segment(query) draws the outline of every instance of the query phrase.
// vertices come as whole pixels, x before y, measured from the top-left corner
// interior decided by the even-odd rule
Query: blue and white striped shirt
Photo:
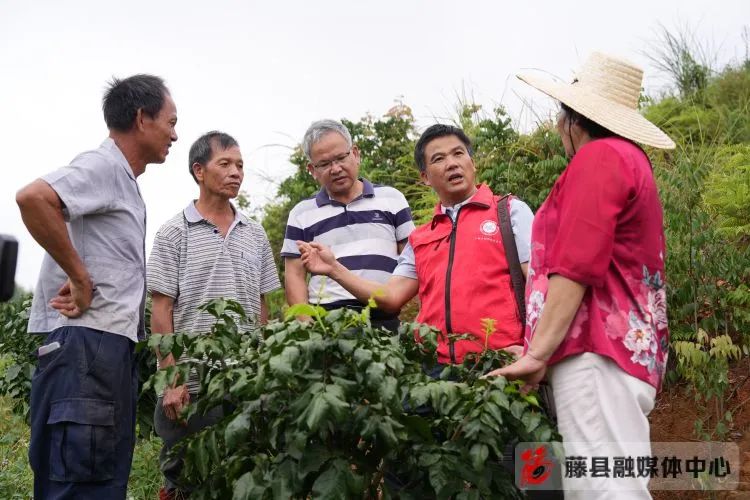
[[[329,246],[340,262],[351,271],[365,279],[382,283],[388,280],[397,263],[398,256],[397,243],[407,239],[414,227],[408,203],[402,193],[389,186],[374,185],[365,179],[360,179],[363,183],[363,194],[346,205],[330,198],[323,187],[316,196],[298,203],[290,212],[281,253],[282,257],[297,258],[301,255],[296,244],[297,239],[308,242],[316,241]],[[333,306],[357,300],[336,282],[323,276],[312,276],[308,285],[309,303]]]

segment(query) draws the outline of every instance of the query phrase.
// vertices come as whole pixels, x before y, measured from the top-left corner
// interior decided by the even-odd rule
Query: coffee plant
[[[319,307],[300,305],[289,308],[286,321],[275,321],[256,332],[247,333],[238,328],[243,311],[235,302],[216,300],[203,307],[218,320],[210,333],[196,336],[181,334],[151,336],[149,347],[178,356],[186,351],[193,361],[157,372],[148,384],[159,392],[176,377],[185,377],[193,367],[198,371],[201,383],[198,403],[191,404],[184,417],[222,404],[226,417],[219,423],[182,442],[186,459],[183,477],[197,486],[194,498],[392,498],[454,498],[523,497],[514,485],[513,476],[502,464],[503,450],[517,441],[544,441],[558,438],[534,396],[521,394],[518,383],[501,378],[484,379],[478,376],[507,362],[506,354],[488,350],[465,361],[464,365],[446,367],[437,379],[424,374],[435,369],[437,331],[423,324],[403,324],[398,335],[370,326],[368,308],[363,311],[339,310],[328,312]],[[310,323],[292,319],[297,315],[311,316]]]

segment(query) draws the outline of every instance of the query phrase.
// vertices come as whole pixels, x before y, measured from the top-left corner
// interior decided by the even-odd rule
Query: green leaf
[[[497,424],[502,426],[504,421],[499,405],[494,401],[488,401],[485,405],[485,411],[489,413],[496,420]]]
[[[338,346],[340,350],[343,354],[347,355],[351,354],[356,346],[357,342],[355,340],[343,339],[338,339]]]
[[[395,356],[391,356],[386,359],[385,363],[387,367],[394,371],[395,373],[400,374],[404,369],[404,365],[403,361],[399,358]]]
[[[412,387],[409,392],[410,402],[413,408],[417,408],[422,406],[426,404],[430,397],[430,387],[427,385],[418,385]]]
[[[524,394],[523,398],[525,401],[537,407],[541,407],[540,406],[539,402],[535,394],[529,393],[525,395]]]
[[[261,497],[262,493],[262,489],[257,487],[253,476],[253,472],[249,471],[241,475],[238,480],[234,483],[232,495],[232,500],[253,500]]]
[[[285,459],[278,467],[277,472],[271,484],[273,498],[292,498],[294,493],[293,481],[297,476],[296,462],[290,459]]]
[[[372,361],[372,352],[361,348],[357,348],[354,352],[353,358],[359,369],[363,368],[363,366]]]
[[[313,498],[324,500],[344,500],[348,497],[346,489],[347,477],[351,472],[348,463],[341,459],[336,459],[331,462],[326,469],[317,479],[313,485]]]
[[[326,310],[318,306],[314,306],[309,304],[295,304],[288,308],[285,314],[285,319],[287,320],[292,319],[297,316],[307,316],[315,318],[323,318],[326,314]]]
[[[243,370],[236,370],[237,377],[232,384],[229,389],[230,393],[236,396],[237,394],[248,386],[250,373],[249,370]]]
[[[395,422],[387,416],[385,419],[378,424],[378,428],[379,434],[388,446],[395,446],[398,444],[398,440],[395,434],[394,430],[394,426]]]
[[[324,393],[317,393],[313,398],[308,408],[305,413],[305,422],[308,428],[313,431],[318,429],[322,419],[327,412],[329,405]]]
[[[5,378],[6,382],[10,382],[14,380],[21,372],[22,366],[18,364],[14,364],[9,366],[5,374]]]
[[[398,383],[396,378],[391,376],[386,376],[378,387],[378,393],[382,401],[387,402],[391,400],[396,397],[397,385]],[[373,364],[371,367],[375,365]],[[368,370],[369,373],[369,367]]]
[[[471,448],[469,454],[471,458],[472,464],[475,470],[482,470],[489,454],[489,449],[487,445],[483,443],[475,443]]]
[[[284,348],[281,354],[273,357],[270,359],[269,364],[272,371],[277,375],[293,375],[293,365],[299,356],[300,352],[298,347],[294,346],[289,346]]]
[[[525,404],[519,401],[514,401],[511,403],[510,410],[512,415],[517,419],[521,419],[525,409]]]
[[[384,374],[386,369],[384,364],[380,362],[372,362],[368,367],[366,371],[367,383],[370,387],[375,387],[382,383]]]
[[[227,426],[224,433],[224,437],[227,448],[230,450],[236,449],[241,443],[245,441],[249,432],[251,420],[249,416],[243,413],[239,413],[234,419],[233,418]]]
[[[174,342],[174,334],[167,334],[162,336],[159,345],[159,352],[162,356],[166,356],[167,354],[171,353]]]
[[[429,481],[435,492],[439,495],[442,490],[447,486],[448,482],[448,477],[442,467],[436,465],[429,469]]]
[[[402,417],[401,421],[406,429],[410,431],[426,442],[431,443],[434,441],[432,430],[427,420],[419,416],[413,415]]]
[[[221,460],[219,452],[219,447],[217,442],[216,431],[213,429],[207,431],[205,443],[207,449],[209,453],[210,460],[215,463],[217,463]]]
[[[306,447],[303,452],[302,456],[300,460],[300,465],[298,470],[299,478],[304,480],[307,475],[312,472],[316,472],[334,455],[324,446],[319,444]]]
[[[348,411],[350,407],[349,403],[345,401],[340,397],[333,393],[326,393],[322,396],[328,404],[328,407],[333,417],[336,422],[343,422],[348,415]]]
[[[203,443],[204,439],[204,435],[201,435],[197,440],[193,440],[189,445],[190,455],[201,479],[206,479],[209,474],[209,463],[210,459],[209,454]]]
[[[423,453],[419,458],[419,466],[423,468],[430,468],[436,464],[442,459],[442,455],[438,453]]]
[[[530,433],[534,431],[538,427],[541,422],[541,415],[536,412],[526,412],[523,416],[521,420],[525,427],[526,431]]]

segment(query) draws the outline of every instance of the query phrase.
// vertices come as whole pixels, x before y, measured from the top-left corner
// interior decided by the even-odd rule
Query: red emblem
[[[523,452],[521,456],[523,463],[521,470],[520,486],[523,487],[531,485],[541,485],[549,478],[552,472],[552,463],[546,456],[547,449],[542,446],[534,450],[530,449]]]

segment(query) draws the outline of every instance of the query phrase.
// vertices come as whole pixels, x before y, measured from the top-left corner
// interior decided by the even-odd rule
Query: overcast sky
[[[187,152],[192,141],[208,130],[219,129],[234,135],[240,143],[247,168],[244,186],[256,207],[274,198],[275,186],[263,179],[282,179],[293,170],[285,159],[311,121],[325,117],[358,119],[367,113],[381,117],[398,99],[412,107],[420,129],[437,121],[451,120],[460,95],[468,96],[489,109],[501,102],[524,127],[534,122],[524,103],[531,99],[534,109],[547,110],[549,99],[527,89],[512,76],[522,68],[541,68],[566,80],[593,49],[620,55],[646,68],[646,89],[655,94],[665,85],[644,57],[660,23],[671,27],[688,25],[716,51],[720,64],[741,59],[745,53],[742,28],[750,24],[750,0],[526,1],[287,1],[74,1],[0,0],[0,134],[4,163],[0,192],[0,232],[14,235],[21,241],[17,282],[29,289],[34,287],[43,253],[23,227],[13,196],[19,188],[43,174],[68,163],[77,153],[97,147],[107,134],[101,114],[101,96],[108,78],[147,71],[164,77],[178,107],[178,139],[165,164],[149,166],[139,182],[148,210],[147,251],[159,226],[198,195],[187,170]]]

